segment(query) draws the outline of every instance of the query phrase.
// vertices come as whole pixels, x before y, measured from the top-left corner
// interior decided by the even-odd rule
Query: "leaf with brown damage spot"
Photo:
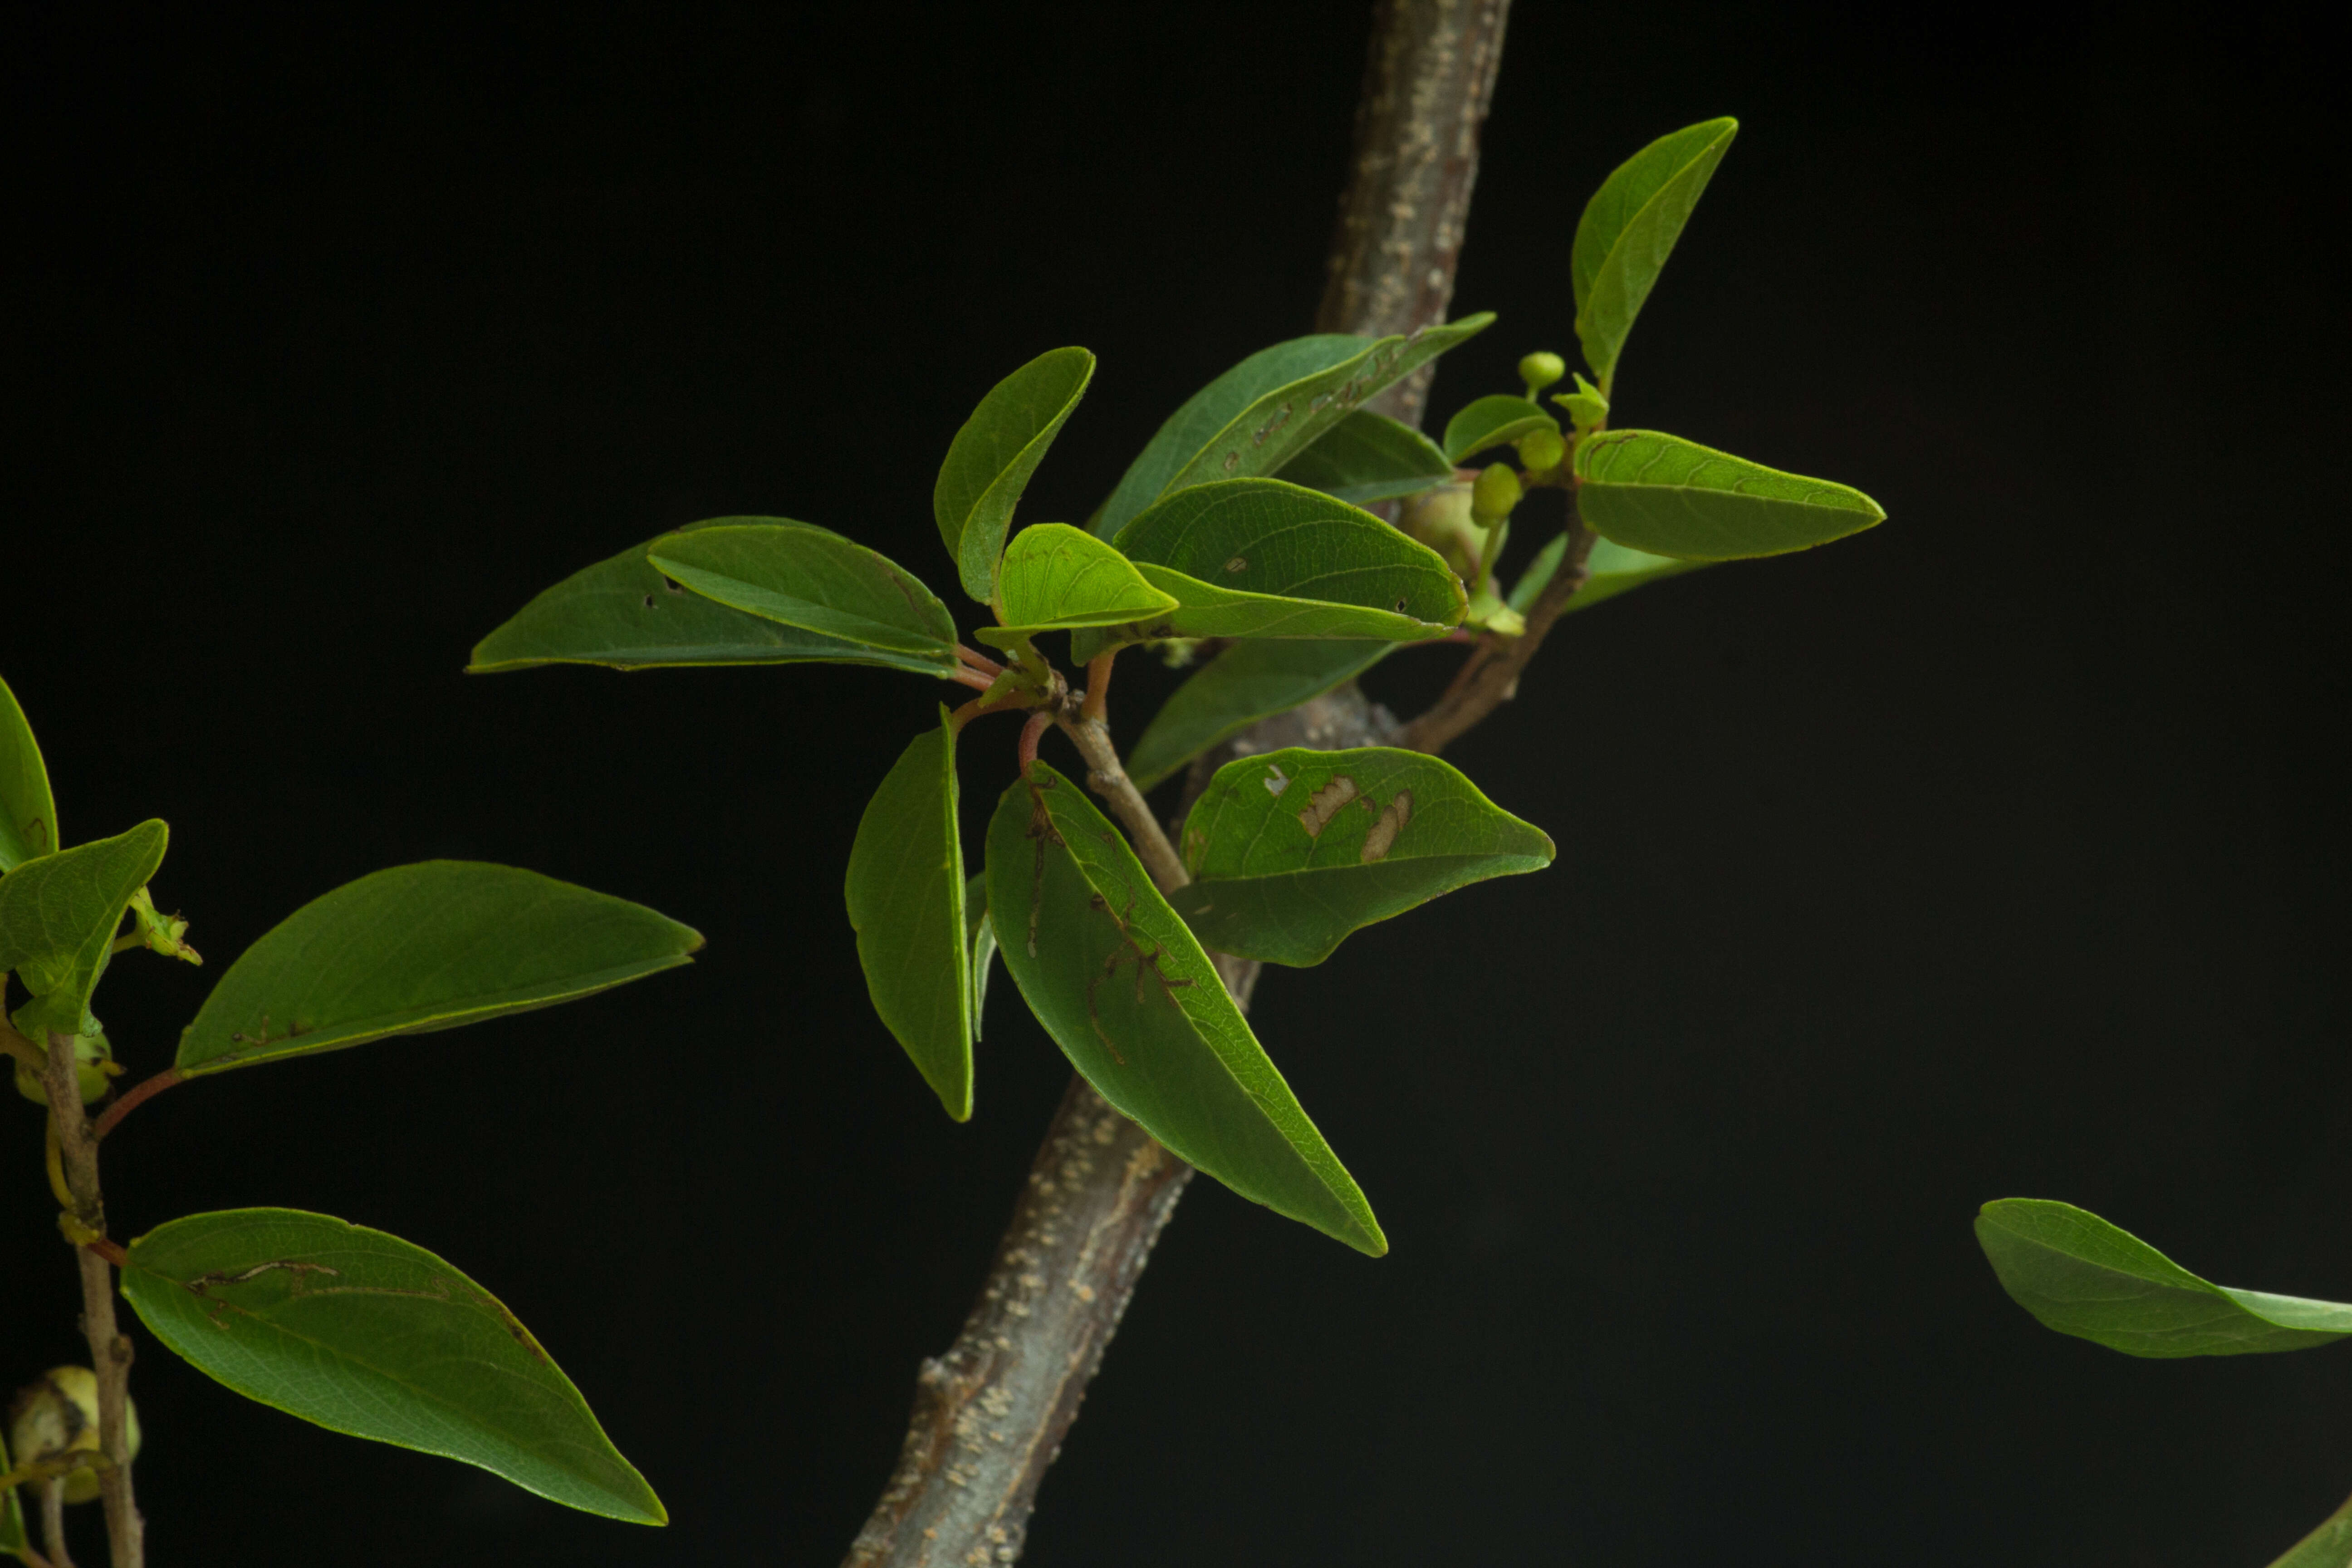
[[[1170,900],[1205,946],[1241,956],[1295,965],[1318,964],[1349,933],[1473,881],[1540,868],[1553,858],[1553,845],[1541,831],[1497,808],[1455,769],[1435,758],[1401,750],[1370,748],[1339,752],[1290,749],[1240,759],[1221,769],[1190,815],[1181,839],[1192,883]]]

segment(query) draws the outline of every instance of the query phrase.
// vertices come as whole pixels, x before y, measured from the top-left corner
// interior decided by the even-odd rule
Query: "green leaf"
[[[2270,1564],[2268,1568],[2352,1568],[2352,1499],[2348,1500],[2305,1538]]]
[[[27,1542],[17,1487],[0,1488],[0,1552],[21,1558]],[[4,1434],[0,1432],[0,1475],[5,1475],[12,1467]]]
[[[988,827],[987,868],[990,904],[1004,962],[1031,1008],[1081,1074],[1111,1103],[1182,1158],[1239,1193],[1374,1257],[1387,1245],[1360,1190],[1307,1116],[1228,996],[1204,951],[1151,884],[1131,849],[1074,784],[1039,762],[1006,791]]]
[[[16,1026],[36,1042],[50,1033],[82,1034],[90,996],[110,959],[112,942],[131,900],[152,876],[165,855],[169,833],[164,822],[151,819],[121,835],[54,853],[25,863],[0,879],[0,970],[12,971],[35,1000],[16,1013]]]
[[[1378,639],[1248,639],[1235,641],[1186,680],[1159,710],[1126,760],[1127,770],[1138,789],[1150,790],[1205,751],[1266,717],[1291,710],[1364,671],[1398,645]]]
[[[938,728],[915,737],[880,784],[862,815],[850,854],[845,886],[848,917],[856,934],[858,956],[876,1010],[955,1121],[968,1121],[972,1108],[973,983],[964,904],[965,876],[959,836],[955,734],[943,704]]]
[[[1285,481],[1260,479],[1213,482],[1180,490],[1133,520],[1115,542],[1150,584],[1178,599],[1179,608],[1129,629],[1121,641],[1171,636],[1428,638],[1460,620],[1468,602],[1463,585],[1434,552],[1361,510]]]
[[[999,949],[993,927],[987,907],[985,873],[972,874],[964,884],[964,904],[968,942],[971,950],[972,1038],[976,1042],[982,1038],[982,1023],[985,997],[989,987],[990,969]]]
[[[436,860],[381,870],[333,889],[304,906],[260,938],[232,964],[183,1035],[175,1064],[189,1076],[347,1047],[388,1036],[427,1033],[574,999],[687,963],[702,943],[700,934],[643,906],[522,869],[478,862]]]
[[[121,1289],[158,1340],[208,1375],[247,1397],[333,1431],[471,1463],[551,1500],[622,1521],[665,1525],[668,1516],[644,1478],[614,1447],[578,1391],[507,1306],[443,1258],[394,1237],[325,1215],[275,1207],[195,1214],[168,1223],[130,1243]]]
[[[1331,333],[1294,340],[1255,353],[1203,388],[1171,416],[1131,466],[1091,526],[1099,536],[1112,538],[1152,502],[1178,489],[1219,479],[1275,474],[1379,392],[1492,324],[1489,313],[1410,334],[1372,339]]]
[[[1669,558],[1632,550],[1604,539],[1596,542],[1588,558],[1588,577],[1584,585],[1568,601],[1563,614],[1587,609],[1637,586],[1701,568],[1708,563]],[[1529,610],[1555,574],[1565,552],[1569,535],[1561,533],[1542,549],[1512,590],[1507,602],[1511,609],[1523,613]]]
[[[1413,493],[1451,479],[1452,467],[1444,452],[1418,430],[1385,416],[1359,408],[1282,467],[1277,477],[1358,505]]]
[[[1577,331],[1603,395],[1609,392],[1623,342],[1706,186],[1738,131],[1737,120],[1724,118],[1696,124],[1654,142],[1613,172],[1588,204],[1579,224],[1571,252]]]
[[[1033,524],[1017,533],[1004,556],[999,580],[1004,626],[982,629],[978,635],[997,647],[1047,629],[1118,625],[1160,615],[1176,607],[1176,599],[1150,586],[1126,558],[1107,542],[1066,523]]]
[[[887,558],[832,531],[788,520],[724,520],[657,539],[646,548],[650,563],[684,586],[719,604],[797,628],[880,648],[953,664],[957,628],[944,605],[918,579]]]
[[[1322,963],[1349,933],[1476,880],[1542,869],[1556,854],[1548,835],[1496,806],[1462,773],[1436,757],[1387,747],[1331,751],[1289,748],[1234,760],[1220,769],[1188,816],[1181,846],[1192,883],[1171,896],[1170,901],[1206,948],[1297,967]]]
[[[43,757],[25,714],[5,679],[0,679],[0,876],[30,859],[51,852],[58,847],[56,811]]]
[[[724,606],[670,582],[648,560],[643,543],[583,570],[546,590],[473,648],[468,673],[490,673],[554,663],[579,663],[622,668],[773,663],[837,663],[871,665],[950,679],[958,668],[954,657],[912,656],[789,626]]]
[[[995,384],[953,439],[934,489],[934,511],[943,540],[967,593],[983,605],[994,602],[997,564],[1015,506],[1037,466],[1085,391],[1096,364],[1095,355],[1082,347],[1066,347],[1045,353]]]
[[[2072,1204],[2047,1200],[2009,1199],[1985,1204],[1976,1223],[1977,1237],[2005,1290],[2046,1327],[2137,1356],[2160,1358],[2284,1352],[2326,1344],[2352,1334],[2352,1305],[2215,1286],[2180,1268],[2137,1238]]]
[[[1714,561],[1769,556],[1813,547],[1869,529],[1886,514],[1871,498],[1850,487],[1781,472],[1660,432],[1625,430],[1604,432],[1580,442],[1576,454],[1580,516],[1601,536],[1630,549],[1684,560]]]
[[[1449,421],[1444,433],[1444,452],[1451,467],[1477,453],[1515,441],[1542,429],[1559,433],[1559,423],[1528,397],[1498,395],[1480,397],[1455,414]]]

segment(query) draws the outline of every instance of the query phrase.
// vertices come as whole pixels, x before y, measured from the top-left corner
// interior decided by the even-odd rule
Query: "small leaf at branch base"
[[[1580,443],[1576,456],[1580,516],[1597,533],[1629,549],[1687,561],[1716,561],[1771,556],[1817,546],[1872,528],[1886,515],[1873,500],[1850,487],[1782,472],[1660,432],[1607,431]]]
[[[1328,751],[1292,748],[1236,759],[1221,768],[1187,818],[1181,849],[1193,881],[1169,900],[1205,946],[1247,958],[1297,966],[1320,964],[1350,932],[1477,880],[1540,869],[1554,858],[1554,846],[1543,832],[1493,805],[1460,772],[1435,757],[1387,747]]]
[[[1563,614],[1591,608],[1637,586],[1702,568],[1709,563],[1675,559],[1632,550],[1605,539],[1595,542],[1587,562],[1588,575],[1585,584],[1567,603]],[[1569,535],[1555,536],[1538,553],[1508,595],[1508,606],[1523,614],[1530,609],[1555,575],[1565,552]]]
[[[0,876],[28,860],[56,850],[59,844],[55,806],[43,757],[25,713],[5,679],[0,679]]]
[[[954,1121],[969,1120],[972,1107],[973,976],[964,901],[965,880],[959,834],[955,737],[943,705],[939,728],[915,737],[881,784],[862,815],[849,858],[845,893],[861,965],[875,1009]]]
[[[1203,950],[1160,896],[1121,837],[1068,780],[1040,762],[1004,793],[988,830],[987,869],[991,912],[1003,960],[1029,1005],[1080,1073],[1111,1103],[1181,1157],[1240,1194],[1375,1257],[1387,1246],[1361,1194],[1307,1117],[1227,995]]]
[[[2352,1568],[2352,1499],[2348,1499],[2337,1510],[2314,1531],[2270,1564],[2268,1568]]]
[[[2075,1205],[2050,1200],[2008,1199],[1986,1204],[1975,1224],[1978,1238],[2006,1291],[2046,1327],[2137,1356],[2161,1358],[2284,1352],[2325,1345],[2352,1335],[2352,1305],[2216,1286],[2190,1273],[2131,1235]]]
[[[319,1214],[259,1207],[194,1215],[167,1223],[130,1244],[121,1288],[144,1323],[167,1347],[236,1393],[331,1430],[474,1464],[551,1500],[623,1521],[663,1525],[667,1514],[643,1478],[614,1447],[576,1388],[505,1305],[441,1258],[394,1237]]]
[[[1109,544],[1067,524],[1042,522],[1021,530],[1005,552],[998,579],[1004,626],[995,630],[1000,637],[1024,636],[1056,628],[1112,626],[1145,619],[1174,608],[1177,601],[1146,583],[1130,562]]]
[[[1603,395],[1610,390],[1622,344],[1692,212],[1737,132],[1737,121],[1726,117],[1695,125],[1656,140],[1615,170],[1590,201],[1580,221],[1570,253],[1578,334]]]
[[[811,632],[925,658],[952,659],[957,630],[946,607],[918,578],[882,554],[829,530],[788,520],[740,519],[720,521],[655,540],[646,549],[650,563],[687,588],[732,608]]]
[[[995,601],[996,567],[1015,506],[1040,461],[1086,390],[1097,361],[1086,348],[1065,347],[1044,353],[1004,378],[990,391],[955,437],[934,487],[934,512],[942,538],[968,595],[984,605]]]
[[[1528,398],[1497,394],[1478,398],[1452,416],[1444,432],[1444,449],[1450,465],[1457,465],[1477,453],[1516,441],[1543,429],[1558,434],[1559,423]]]
[[[232,964],[183,1035],[175,1064],[189,1076],[352,1047],[387,1036],[433,1032],[582,997],[685,963],[702,944],[700,934],[643,906],[522,869],[485,863],[441,860],[384,869],[340,887],[302,907],[253,944]]]
[[[732,609],[674,584],[648,561],[643,543],[583,570],[547,589],[474,647],[467,672],[492,673],[557,663],[586,664],[623,669],[770,663],[836,663],[877,666],[946,679],[961,668],[951,652],[919,657],[804,630]]]
[[[1348,416],[1283,466],[1276,477],[1357,505],[1415,493],[1452,479],[1452,467],[1444,452],[1419,431],[1386,416],[1360,409]]]
[[[1360,674],[1399,645],[1384,639],[1249,639],[1237,640],[1180,686],[1157,712],[1127,759],[1127,769],[1137,788],[1149,791],[1199,754],[1267,716],[1292,709]]]
[[[16,1013],[16,1028],[44,1045],[46,1034],[81,1035],[91,994],[110,962],[114,937],[131,900],[152,877],[167,849],[169,832],[164,822],[151,819],[121,835],[35,858],[0,878],[0,971],[13,971],[33,999]]]

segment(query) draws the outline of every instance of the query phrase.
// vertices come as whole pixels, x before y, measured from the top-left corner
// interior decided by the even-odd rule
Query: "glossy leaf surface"
[[[849,919],[856,934],[858,957],[876,1011],[955,1121],[968,1120],[972,1107],[973,987],[964,900],[965,881],[958,828],[955,738],[942,706],[938,728],[915,737],[885,778],[862,815],[849,857],[845,889]]]
[[[2314,1531],[2270,1564],[2268,1568],[2352,1568],[2352,1500],[2348,1500]]]
[[[920,581],[883,555],[831,531],[786,520],[727,520],[655,540],[646,549],[652,565],[684,586],[727,606],[798,628],[896,652],[952,661],[957,628],[945,606]]]
[[[56,811],[43,757],[26,718],[5,679],[0,679],[0,876],[30,859],[55,850],[58,845]]]
[[[432,1032],[571,1000],[684,963],[702,944],[700,934],[643,906],[520,868],[478,862],[436,860],[382,870],[341,886],[302,907],[249,947],[230,967],[182,1036],[176,1064],[188,1076],[351,1047],[387,1036]]]
[[[1543,832],[1496,806],[1462,773],[1436,757],[1387,747],[1327,751],[1290,748],[1234,760],[1220,769],[1186,819],[1181,849],[1193,881],[1170,900],[1206,948],[1297,967],[1320,963],[1349,933],[1476,880],[1540,869],[1555,857],[1552,842]]]
[[[984,605],[994,602],[997,565],[1014,510],[1034,470],[1086,390],[1096,364],[1095,355],[1082,347],[1065,347],[1044,353],[1004,378],[989,392],[953,439],[934,487],[934,512],[944,543],[969,595]]]
[[[579,1392],[510,1310],[471,1279],[435,1254],[385,1233],[301,1210],[253,1208],[193,1215],[166,1224],[131,1243],[121,1288],[144,1323],[166,1346],[236,1393],[331,1430],[474,1464],[549,1500],[615,1520],[666,1524],[664,1507],[638,1472],[613,1447]]]
[[[1364,1198],[1250,1031],[1196,940],[1154,888],[1124,840],[1072,782],[1040,762],[1005,792],[987,831],[987,874],[991,911],[1005,963],[1032,1009],[1077,1069],[1104,1098],[1184,1159],[1241,1194],[1377,1257],[1387,1246]]]
[[[16,1027],[37,1042],[47,1033],[80,1034],[90,996],[110,959],[112,943],[131,900],[152,876],[165,855],[169,834],[165,823],[151,819],[121,835],[38,858],[0,877],[0,970],[13,971],[33,1000],[16,1013]]]
[[[1559,431],[1558,422],[1529,399],[1514,395],[1498,395],[1480,397],[1450,418],[1444,436],[1444,452],[1450,465],[1460,463],[1472,455],[1515,441],[1540,430]]]
[[[1213,746],[1272,714],[1286,711],[1363,672],[1398,645],[1380,639],[1249,639],[1234,642],[1194,673],[1161,706],[1126,759],[1127,771],[1139,789],[1149,790]]]
[[[473,648],[468,672],[492,673],[561,662],[623,668],[777,663],[842,663],[877,666],[947,678],[958,668],[954,657],[901,654],[804,630],[730,608],[672,583],[647,560],[643,543],[576,573],[546,590]]]
[[[1172,415],[1129,469],[1091,527],[1099,536],[1111,538],[1154,501],[1177,489],[1218,479],[1271,475],[1278,471],[1373,395],[1492,323],[1492,314],[1482,314],[1411,335],[1372,339],[1329,333],[1291,341],[1254,354],[1202,389]]]
[[[1571,252],[1577,332],[1603,394],[1609,392],[1622,344],[1699,198],[1738,132],[1737,121],[1724,118],[1696,124],[1654,142],[1613,172],[1588,204],[1579,224]]]
[[[2011,1199],[1986,1204],[1975,1224],[1978,1238],[2006,1291],[2046,1327],[2137,1356],[2158,1358],[2269,1352],[2313,1348],[2352,1336],[2352,1305],[2216,1286],[2184,1269],[2137,1237],[2074,1205],[2049,1200]]]
[[[1452,468],[1444,451],[1419,431],[1384,415],[1360,409],[1348,416],[1283,466],[1276,477],[1358,505],[1413,493],[1452,479]]]
[[[1580,515],[1604,539],[1635,551],[1689,561],[1715,561],[1769,556],[1813,547],[1872,528],[1886,515],[1873,500],[1850,487],[1782,472],[1675,437],[1649,431],[1607,431],[1580,443],[1576,456]]]
[[[1437,553],[1361,510],[1301,487],[1266,479],[1213,482],[1180,490],[1133,520],[1116,542],[1152,584],[1178,598],[1180,608],[1145,625],[1151,636],[1362,637],[1412,640],[1433,637],[1459,621],[1467,605],[1462,585]]]
[[[1005,630],[1032,632],[1053,628],[1117,625],[1150,617],[1175,608],[1176,600],[1148,584],[1127,558],[1107,542],[1068,524],[1045,522],[1022,529],[1005,552],[1000,581]]]

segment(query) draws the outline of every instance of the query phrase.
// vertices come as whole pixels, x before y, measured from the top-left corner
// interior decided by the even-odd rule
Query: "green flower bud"
[[[1521,499],[1523,491],[1517,473],[1507,464],[1496,463],[1482,470],[1473,488],[1472,509],[1474,518],[1489,522],[1507,517]]]
[[[1484,538],[1484,529],[1472,519],[1472,487],[1465,483],[1450,483],[1437,486],[1405,500],[1398,523],[1400,530],[1436,551],[1456,574],[1467,578],[1475,574]]]
[[[93,1103],[105,1095],[111,1079],[121,1068],[112,1062],[110,1041],[102,1032],[90,1032],[75,1037],[77,1076],[79,1091],[84,1104]],[[28,1065],[20,1060],[16,1063],[16,1085],[20,1095],[44,1107],[49,1103],[42,1078]]]
[[[89,1368],[72,1365],[58,1366],[19,1391],[9,1407],[8,1445],[14,1462],[22,1465],[100,1451],[97,1379]],[[73,1503],[88,1502],[100,1495],[96,1470],[84,1467],[67,1473],[64,1485],[64,1500]],[[135,1458],[142,1441],[135,1405],[126,1399],[126,1433],[129,1456]]]
[[[1531,398],[1545,388],[1559,381],[1567,373],[1567,366],[1561,356],[1553,353],[1540,351],[1525,355],[1518,363],[1517,371],[1528,387],[1528,395]]]
[[[1539,472],[1556,468],[1566,458],[1567,447],[1564,438],[1555,430],[1538,430],[1520,439],[1515,446],[1521,460],[1529,472]]]

